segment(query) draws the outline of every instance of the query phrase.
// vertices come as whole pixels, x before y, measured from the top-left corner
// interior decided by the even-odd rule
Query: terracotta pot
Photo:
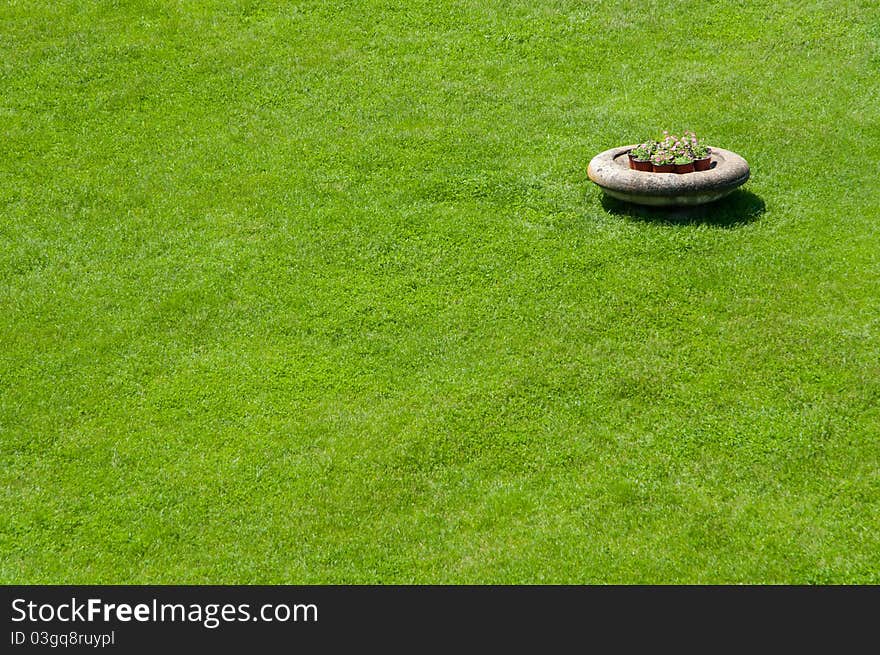
[[[681,174],[694,172],[695,168],[693,162],[685,164],[675,164],[674,173]]]
[[[651,171],[651,165],[650,160],[642,160],[637,158],[633,156],[631,151],[627,153],[628,156],[629,168],[635,170],[646,171],[644,170]]]
[[[674,172],[675,168],[675,164],[666,164],[660,165],[656,164],[652,164],[652,168],[653,172],[658,173],[670,173]]]
[[[711,156],[706,157],[701,159],[695,159],[693,163],[694,169],[696,171],[702,171],[709,170],[711,163]]]

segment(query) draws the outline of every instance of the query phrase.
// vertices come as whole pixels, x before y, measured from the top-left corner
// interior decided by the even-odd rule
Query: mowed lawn
[[[875,1],[527,2],[24,1],[0,7],[0,583],[880,583],[880,7]],[[587,163],[601,150],[658,136],[663,129],[689,130],[748,159],[753,179],[727,200],[694,212],[637,211],[604,199],[586,175]]]

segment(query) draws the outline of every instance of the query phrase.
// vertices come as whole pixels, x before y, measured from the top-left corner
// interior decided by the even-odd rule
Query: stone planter
[[[591,161],[588,168],[588,177],[610,197],[639,204],[658,206],[684,206],[704,204],[724,197],[746,182],[750,176],[750,169],[747,161],[734,152],[719,148],[712,148],[711,169],[693,175],[657,175],[629,169],[628,152],[635,146],[625,146],[608,150],[598,154]]]

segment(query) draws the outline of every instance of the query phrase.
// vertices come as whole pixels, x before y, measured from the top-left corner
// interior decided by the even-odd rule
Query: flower
[[[702,159],[708,156],[709,152],[709,148],[699,139],[693,130],[687,130],[683,132],[681,136],[670,132],[669,130],[663,130],[663,136],[660,144],[667,154],[674,158],[679,157],[679,158]]]
[[[634,159],[643,160],[649,160],[654,164],[660,166],[675,163],[688,163],[698,160],[705,160],[710,155],[710,149],[697,135],[693,130],[686,130],[679,134],[672,133],[667,129],[663,129],[660,140],[647,141],[632,148],[630,154]],[[705,168],[698,168],[698,170],[705,170]]]
[[[650,160],[653,153],[657,148],[656,142],[651,141],[640,144],[632,149],[630,152],[631,156],[635,159],[643,161]]]
[[[667,149],[660,148],[656,151],[651,158],[652,163],[656,165],[664,165],[673,163],[674,157],[672,153]]]

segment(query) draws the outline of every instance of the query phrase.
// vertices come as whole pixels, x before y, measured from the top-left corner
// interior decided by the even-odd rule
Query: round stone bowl
[[[636,146],[630,145],[610,149],[596,155],[590,162],[588,169],[588,177],[610,197],[637,204],[657,206],[691,206],[712,202],[727,195],[747,181],[750,176],[749,166],[745,159],[731,151],[715,147],[711,147],[711,162],[709,170],[681,174],[645,172],[629,169],[628,152]]]

